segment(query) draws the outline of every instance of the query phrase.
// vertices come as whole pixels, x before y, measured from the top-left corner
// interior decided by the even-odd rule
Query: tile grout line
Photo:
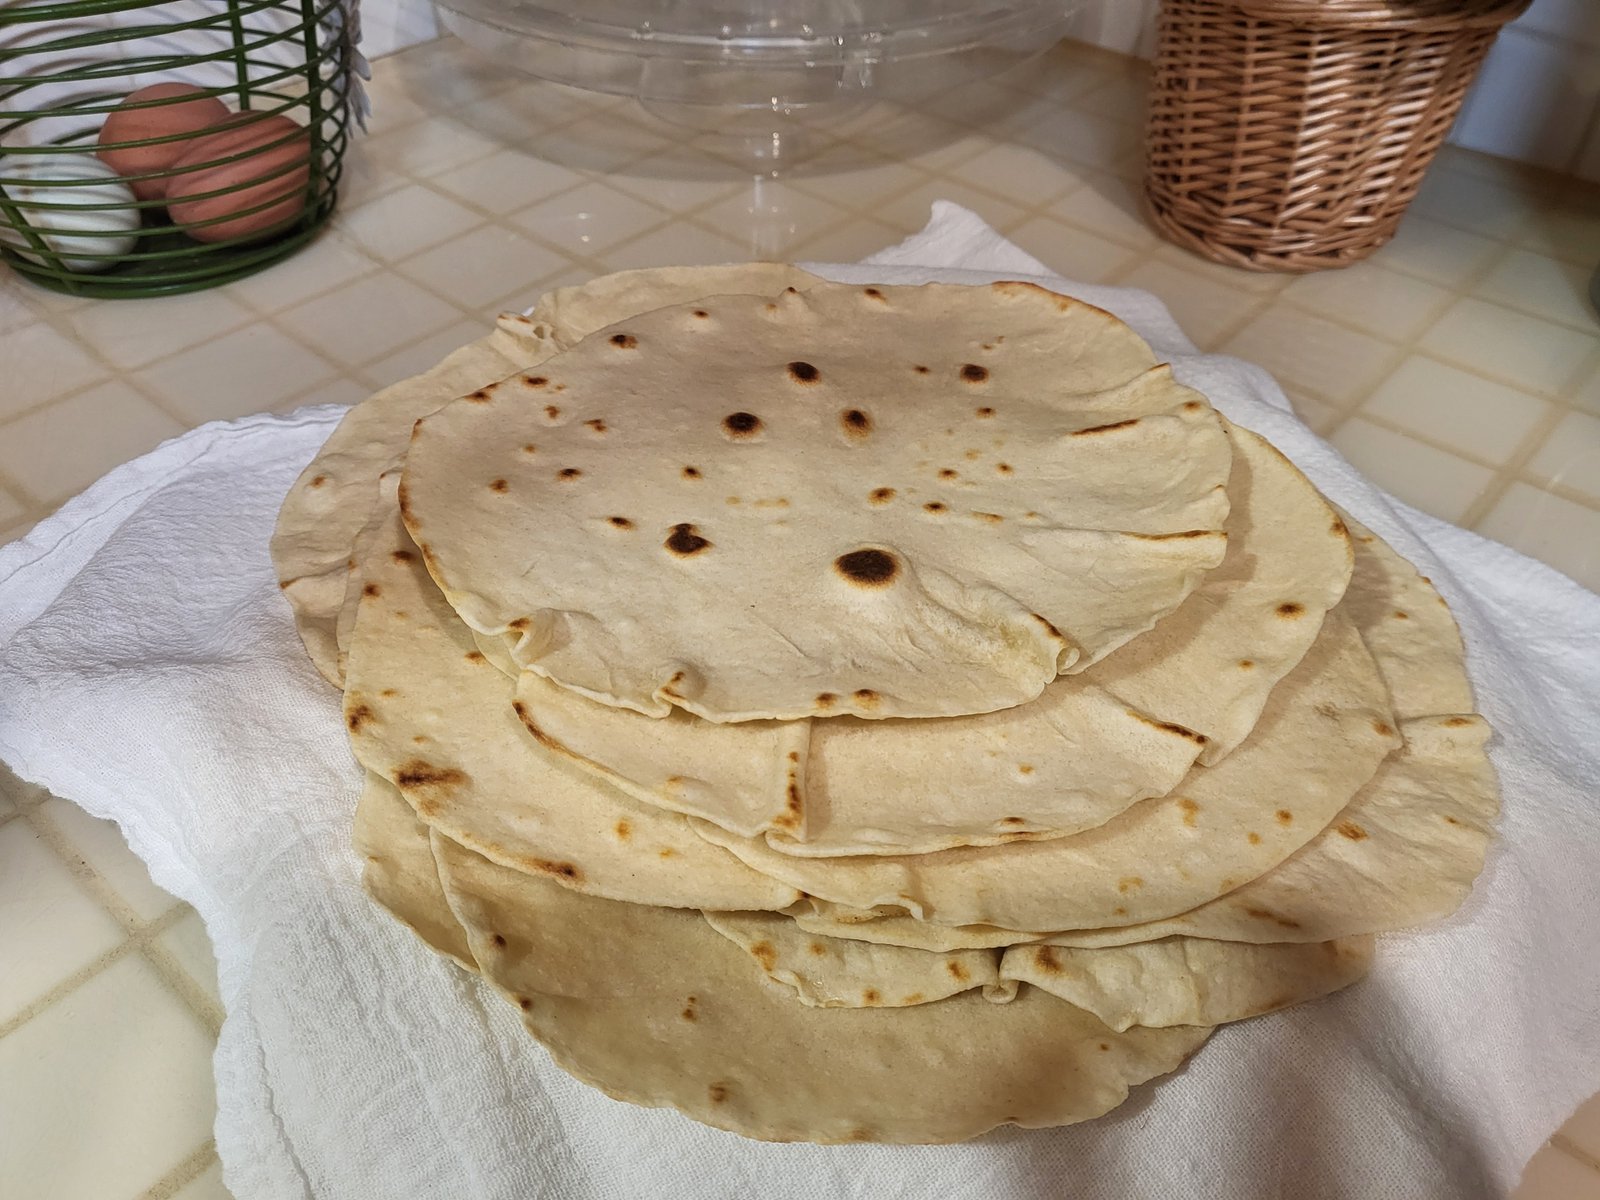
[[[1461,528],[1474,529],[1487,516],[1517,481],[1527,464],[1539,451],[1566,414],[1559,405],[1551,405],[1544,418],[1531,429],[1506,461],[1463,512],[1459,522]]]
[[[218,1158],[214,1139],[207,1139],[157,1182],[137,1196],[134,1200],[168,1200],[184,1187],[205,1172]]]
[[[1595,1172],[1600,1173],[1600,1157],[1573,1141],[1565,1132],[1559,1130],[1549,1138],[1548,1144]]]

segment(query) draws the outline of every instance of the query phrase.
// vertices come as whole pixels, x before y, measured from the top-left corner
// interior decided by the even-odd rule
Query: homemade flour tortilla
[[[457,350],[428,372],[388,387],[354,406],[296,481],[285,500],[271,544],[273,562],[311,660],[329,682],[342,687],[341,643],[336,640],[337,613],[345,596],[352,541],[370,518],[377,499],[376,479],[404,454],[414,422],[456,398],[533,365],[610,323],[641,312],[711,294],[748,291],[767,294],[791,285],[804,288],[817,281],[812,275],[783,264],[757,263],[732,266],[652,269],[621,272],[545,295],[530,316],[503,313],[491,334]]]
[[[434,848],[446,896],[484,975],[516,1003],[529,1030],[565,1070],[617,1099],[652,1107],[670,1106],[701,1122],[767,1141],[938,1143],[967,1139],[1003,1123],[1039,1128],[1089,1120],[1121,1104],[1132,1086],[1172,1071],[1210,1035],[1209,1026],[1113,1031],[1096,1017],[1037,988],[1024,988],[1010,1004],[992,1004],[974,991],[912,1008],[821,1009],[805,1005],[752,970],[747,955],[712,929],[698,913],[601,900],[495,864],[436,834]]]
[[[436,581],[469,627],[510,641],[516,662],[592,699],[662,717],[675,706],[719,722],[831,715],[934,717],[991,711],[1031,700],[1059,673],[1083,670],[1170,613],[1223,557],[1231,447],[1213,409],[1155,362],[1143,340],[1110,314],[1031,285],[873,287],[821,284],[775,297],[719,296],[622,320],[526,373],[457,400],[415,426],[401,490],[402,514]]]
[[[344,711],[353,749],[363,766],[397,788],[421,820],[507,866],[552,877],[562,886],[622,900],[697,908],[767,909],[784,907],[799,898],[796,889],[748,868],[733,856],[695,836],[681,816],[639,804],[532,747],[513,708],[511,681],[487,663],[431,582],[393,510],[373,539],[358,616],[350,647]]]
[[[1273,686],[1303,657],[1350,577],[1352,548],[1344,524],[1299,472],[1257,435],[1223,422],[1233,447],[1227,555],[1177,610],[1156,628],[1080,674],[1059,677],[1033,702],[987,714],[938,720],[832,718],[714,724],[677,709],[662,719],[594,702],[530,671],[518,672],[517,691],[529,729],[541,744],[645,803],[707,820],[741,837],[763,836],[773,849],[792,855],[906,854],[1068,835],[1102,824],[1139,800],[1169,793],[1197,760],[1218,762],[1253,728]],[[494,659],[493,638],[478,643]]]

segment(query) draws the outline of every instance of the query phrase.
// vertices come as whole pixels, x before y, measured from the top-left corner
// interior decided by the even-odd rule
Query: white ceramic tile
[[[788,257],[793,247],[849,219],[850,214],[825,199],[797,189],[783,181],[758,178],[747,188],[700,211],[696,219],[739,243],[747,257],[754,259],[781,260]]]
[[[161,442],[182,432],[184,427],[127,384],[114,380],[55,402],[0,426],[0,469],[39,502],[59,502],[84,489],[110,469],[146,452]]]
[[[1570,398],[1578,408],[1600,416],[1600,359],[1597,359],[1593,367],[1576,387]]]
[[[1600,511],[1550,494],[1517,481],[1475,527],[1481,534],[1504,542],[1557,568],[1591,589],[1600,592]]]
[[[1345,410],[1300,392],[1289,392],[1287,396],[1295,413],[1315,432],[1322,436],[1326,437],[1338,423],[1344,419],[1347,414]]]
[[[736,242],[710,230],[685,222],[675,222],[628,241],[605,252],[602,262],[609,271],[673,265],[702,265],[742,261],[747,258],[742,247]]]
[[[40,320],[43,312],[28,301],[29,288],[8,272],[0,278],[0,335]]]
[[[1422,355],[1408,358],[1392,375],[1385,379],[1363,405],[1363,412],[1493,465],[1503,464],[1551,409],[1547,401]]]
[[[1155,246],[1159,237],[1144,215],[1141,188],[1127,180],[1111,174],[1097,172],[1086,175],[1085,184],[1045,207],[1045,213],[1109,239],[1126,244],[1135,249],[1144,250]]]
[[[1558,170],[1566,170],[1577,153],[1600,91],[1600,76],[1593,69],[1595,55],[1592,49],[1534,34],[1514,24],[1501,32],[1481,67],[1476,82],[1451,133],[1451,140],[1461,145]]]
[[[1008,239],[1044,263],[1053,271],[1068,279],[1088,283],[1104,283],[1124,270],[1137,259],[1137,252],[1122,244],[1109,241],[1095,234],[1047,217],[1031,218],[1007,232]]]
[[[80,341],[98,351],[113,367],[126,368],[141,366],[158,357],[211,339],[252,319],[254,314],[217,289],[180,296],[143,298],[136,301],[99,300],[67,315],[66,320]]]
[[[1414,210],[1430,218],[1488,237],[1502,239],[1514,237],[1527,228],[1539,204],[1539,196],[1527,186],[1475,175],[1436,164],[1425,178],[1413,203]]]
[[[1224,351],[1262,366],[1283,382],[1340,405],[1366,394],[1379,377],[1390,369],[1399,354],[1393,346],[1376,338],[1291,309],[1274,306],[1261,313],[1222,347]]]
[[[0,420],[96,381],[107,374],[107,369],[82,349],[47,325],[39,323],[5,334],[5,385],[0,387]]]
[[[359,371],[360,377],[366,383],[368,392],[375,391],[428,370],[457,348],[486,336],[490,331],[492,318],[479,321],[461,320],[409,343],[399,351],[364,366]]]
[[[1001,229],[1009,229],[1025,217],[1025,210],[988,192],[982,191],[964,184],[947,180],[932,180],[875,206],[872,211],[875,218],[895,225],[908,234],[922,229],[929,221],[933,203],[937,200],[949,200],[976,213],[992,226]]]
[[[359,247],[380,259],[393,262],[445,241],[482,223],[484,215],[421,184],[411,184],[336,217],[338,228]]]
[[[0,1041],[0,1128],[6,1129],[6,1176],[12,1180],[27,1180],[30,1196],[131,1200],[167,1174],[208,1137],[215,1111],[211,1037],[140,955],[132,954],[118,962]]]
[[[1033,148],[1002,143],[993,146],[948,171],[951,178],[995,194],[1021,207],[1034,208],[1045,206],[1081,185],[1084,176],[1081,168],[1060,162]]]
[[[672,142],[656,129],[657,122],[632,104],[584,118],[537,137],[532,144],[539,155],[577,170],[605,174],[665,150]],[[673,137],[679,136],[682,131],[674,130]]]
[[[1263,303],[1262,297],[1248,293],[1230,292],[1217,289],[1213,283],[1202,276],[1159,259],[1150,259],[1139,264],[1117,280],[1118,285],[1146,289],[1164,302],[1185,333],[1202,349],[1211,349],[1254,308]]]
[[[1161,242],[1155,251],[1156,256],[1169,263],[1207,278],[1220,289],[1248,291],[1264,295],[1276,293],[1287,287],[1295,277],[1280,273],[1245,270],[1216,262],[1177,245]]]
[[[348,148],[342,161],[342,172],[338,187],[341,207],[356,207],[408,183],[408,177],[391,170],[387,164],[370,154],[366,137],[357,137]]]
[[[1542,317],[1574,326],[1600,336],[1600,318],[1589,299],[1590,280],[1600,263],[1580,266],[1517,248],[1501,259],[1474,289],[1475,295]]]
[[[1449,521],[1459,521],[1474,499],[1493,478],[1493,471],[1355,416],[1342,425],[1329,439],[1353,465],[1373,482],[1413,506]]]
[[[1138,70],[1114,74],[1102,84],[1082,93],[1071,102],[1074,109],[1140,126],[1145,120],[1150,85],[1149,67]]]
[[[1600,417],[1582,412],[1567,413],[1526,466],[1526,473],[1544,483],[1560,485],[1573,491],[1600,505]]]
[[[337,227],[328,230],[294,256],[223,290],[237,301],[263,313],[274,313],[314,295],[328,291],[378,270],[381,265]]]
[[[4,488],[0,488],[0,529],[4,529],[23,520],[28,509],[23,502]],[[3,428],[0,428],[0,440],[4,437]],[[0,450],[3,450],[3,441],[0,441]]]
[[[1554,1146],[1546,1144],[1528,1164],[1512,1200],[1600,1200],[1600,1173]]]
[[[1600,1161],[1600,1095],[1596,1095],[1579,1107],[1572,1117],[1562,1126],[1561,1134],[1580,1150]]]
[[[1368,263],[1359,263],[1349,267],[1299,276],[1283,291],[1283,297],[1318,313],[1391,341],[1404,341],[1418,334],[1441,313],[1453,297],[1451,292],[1430,282]]]
[[[1479,273],[1501,250],[1500,242],[1444,224],[1413,211],[1405,217],[1393,239],[1368,260],[1372,264],[1415,275],[1450,288],[1461,287]]]
[[[515,81],[511,86],[457,108],[451,116],[475,131],[505,146],[527,149],[545,132],[580,119],[621,107],[627,103],[622,98],[541,81],[524,76]]]
[[[172,1195],[171,1200],[235,1200],[231,1193],[223,1184],[221,1162],[213,1162],[199,1175]]]
[[[458,120],[438,116],[428,118],[382,136],[371,138],[365,143],[368,153],[394,171],[406,173],[418,179],[445,174],[451,169],[487,155],[501,148],[498,143]]]
[[[1545,321],[1468,296],[1456,302],[1422,338],[1418,345],[1432,353],[1515,385],[1546,394],[1557,394],[1571,381],[1595,347],[1594,335]]]
[[[316,405],[336,405],[349,406],[359,402],[371,394],[374,390],[370,385],[349,376],[342,375],[317,385],[305,392],[275,404],[270,411],[285,413],[304,407]]]
[[[399,270],[464,308],[475,308],[520,286],[528,286],[570,265],[570,260],[548,247],[501,225],[485,225],[399,263]]]
[[[74,803],[53,796],[37,809],[35,820],[44,819],[63,836],[72,849],[127,905],[140,920],[149,922],[182,903],[152,882],[145,864],[130,849],[121,831],[114,822],[93,817]]]
[[[216,960],[211,942],[199,915],[191,909],[175,922],[156,939],[156,943],[171,954],[185,972],[209,998],[221,1006],[218,984]]]
[[[730,197],[737,198],[750,190],[751,180],[762,181],[767,176],[753,176],[717,161],[713,162],[692,149],[680,152],[674,147],[609,172],[605,180],[610,186],[674,212],[686,212]]]
[[[571,254],[592,257],[666,219],[668,214],[658,208],[602,184],[589,183],[524,209],[511,218],[512,223]]]
[[[562,166],[515,149],[504,149],[435,177],[429,185],[494,214],[510,213],[555,193],[585,182],[587,177]]]
[[[1519,243],[1544,254],[1590,268],[1600,261],[1600,200],[1592,188],[1568,198],[1563,202],[1551,203],[1533,214],[1518,239]]]
[[[367,278],[302,304],[277,318],[292,335],[341,363],[355,365],[366,363],[461,319],[463,313],[422,287],[392,275],[384,274]]]
[[[15,775],[4,762],[0,762],[0,792],[12,800],[19,809],[30,809],[48,799],[50,794],[42,788],[24,781]]]
[[[797,245],[794,252],[796,261],[852,263],[903,240],[904,236],[898,229],[881,222],[863,218],[854,220]]]
[[[928,182],[928,176],[899,162],[879,159],[863,163],[863,156],[858,150],[836,155],[826,155],[806,165],[802,173],[791,179],[797,188],[815,193],[840,205],[868,215],[872,214],[880,201]]]
[[[1042,151],[1050,156],[1086,167],[1110,170],[1140,160],[1141,132],[1137,126],[1074,110],[1062,108],[1015,136],[1018,141]]]
[[[134,375],[141,385],[161,397],[167,407],[194,424],[220,419],[230,419],[269,408],[339,373],[335,365],[270,326],[258,323],[143,369]]]
[[[0,827],[0,945],[5,946],[5,970],[0,972],[0,1022],[8,1019],[123,941],[123,928],[81,887],[68,868],[41,840],[25,820],[13,820]],[[7,1086],[0,1089],[0,1107],[15,1088],[2,1067],[0,1078],[7,1078]],[[0,1059],[13,1038],[0,1039]]]

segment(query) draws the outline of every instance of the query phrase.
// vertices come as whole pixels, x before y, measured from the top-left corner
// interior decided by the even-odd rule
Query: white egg
[[[61,153],[44,155],[10,154],[0,157],[0,186],[13,201],[69,205],[51,209],[20,207],[14,211],[53,249],[67,269],[77,272],[101,271],[116,265],[115,259],[132,252],[136,242],[133,232],[141,226],[134,193],[116,172],[91,154]],[[0,208],[0,240],[30,261],[43,264],[46,260],[34,250],[6,210]]]

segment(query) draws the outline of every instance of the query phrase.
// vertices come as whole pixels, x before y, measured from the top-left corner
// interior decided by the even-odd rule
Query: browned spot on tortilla
[[[1396,610],[1393,614],[1393,618],[1403,620],[1409,619],[1409,614],[1406,612],[1401,610]]]
[[[1443,820],[1448,823],[1454,826],[1460,826],[1462,823],[1452,816],[1447,815],[1443,815]]]
[[[585,420],[583,424],[599,435],[608,432],[608,427],[605,421],[599,418]]]
[[[937,514],[947,511],[947,506],[942,502],[934,501],[923,504],[924,511]]]
[[[521,701],[513,701],[512,707],[519,719],[531,735],[539,742],[548,748],[559,751],[564,750],[563,745],[546,733],[533,719],[531,715]]]
[[[526,1011],[530,1010],[534,1004],[530,997],[518,995],[515,1000],[521,1010]]]
[[[1257,907],[1245,907],[1244,912],[1249,916],[1261,920],[1267,920],[1287,929],[1299,929],[1302,925],[1297,921],[1283,917],[1266,909]]]
[[[907,1006],[919,1005],[925,1001],[925,994],[920,992],[915,992],[904,997],[902,1003]]]
[[[974,511],[972,515],[976,518],[984,521],[988,523],[1003,523],[1004,519],[1002,515],[994,513],[981,511]]]
[[[1151,541],[1186,540],[1216,536],[1216,531],[1196,529],[1166,533],[1153,534],[1149,533],[1130,532],[1128,536]]]
[[[856,1127],[851,1132],[849,1138],[850,1142],[870,1142],[876,1139],[876,1135],[872,1129],[865,1127]]]
[[[697,480],[703,477],[701,472],[697,467],[691,466],[686,466],[682,468],[681,474],[683,478],[691,480]]]
[[[1140,418],[1132,418],[1121,421],[1073,431],[1072,436],[1085,436],[1103,433],[1131,427],[1139,423]]]
[[[726,435],[735,440],[747,440],[756,437],[762,429],[762,422],[758,416],[744,411],[739,411],[730,414],[723,419],[722,427]]]
[[[1352,821],[1347,820],[1337,825],[1337,832],[1349,840],[1357,841],[1366,839],[1369,835],[1363,827]]]
[[[820,379],[820,371],[812,363],[801,361],[791,361],[786,368],[791,379],[802,384],[814,384]]]
[[[1127,911],[1125,907],[1118,906],[1113,911],[1114,916],[1123,916],[1127,915]]]
[[[945,480],[957,478],[959,474],[958,471],[952,468],[941,468],[938,473],[938,477]]]
[[[614,829],[616,836],[620,839],[627,840],[631,835],[631,824],[625,819],[620,819],[615,824]]]
[[[1341,518],[1335,515],[1330,528],[1332,533],[1336,536],[1344,538],[1349,538],[1349,532],[1348,528]]]
[[[1023,763],[1018,765],[1017,769],[1019,774],[1024,776],[1032,774],[1036,768],[1031,764]]]
[[[796,779],[791,775],[787,782],[786,791],[786,806],[790,813],[799,814],[803,808],[803,799]]]
[[[892,553],[876,548],[864,548],[845,553],[835,560],[834,567],[841,577],[858,586],[873,588],[886,586],[894,580],[899,571],[899,563]]]
[[[1044,627],[1047,634],[1053,639],[1064,643],[1066,639],[1054,625],[1048,619],[1037,613],[1031,613],[1030,616]]]
[[[1206,745],[1209,739],[1204,735],[1172,722],[1161,721],[1130,708],[1126,710],[1131,716],[1156,729],[1182,737],[1202,746]]]
[[[518,857],[515,862],[531,871],[552,875],[574,881],[582,880],[582,872],[570,862],[546,860],[534,857]]]
[[[1125,894],[1131,890],[1142,887],[1144,883],[1142,877],[1134,876],[1127,876],[1119,879],[1118,886],[1119,893]]]
[[[609,340],[612,345],[622,349],[635,349],[638,343],[637,338],[633,335],[625,333],[619,333],[612,336]]]
[[[1256,832],[1252,831],[1247,834],[1247,841],[1252,845],[1257,845],[1261,843],[1261,836]]]
[[[490,490],[503,494],[509,490],[509,485],[507,480],[503,478],[495,478],[489,485]]]
[[[380,691],[380,696],[384,698],[391,698],[399,694],[395,688],[386,688]]]
[[[765,970],[770,971],[775,967],[777,952],[772,944],[764,940],[755,943],[750,948],[750,952],[761,964]]]
[[[995,414],[995,409],[991,407],[986,406],[975,409],[975,416],[981,419],[987,419],[992,418]]]
[[[1103,1052],[1108,1052],[1111,1048],[1109,1043],[1101,1042],[1098,1045],[1098,1049]]]
[[[712,1083],[708,1089],[708,1094],[712,1103],[721,1103],[726,1100],[729,1093],[729,1086],[724,1083]]]
[[[441,768],[420,759],[413,759],[402,765],[396,773],[395,782],[401,789],[428,787],[450,788],[464,784],[467,780],[465,773],[455,768]]]
[[[1200,807],[1198,803],[1189,797],[1180,797],[1177,803],[1183,814],[1183,821],[1185,825],[1192,827],[1197,824],[1196,816]]]
[[[918,364],[920,365],[915,365],[913,369],[920,374],[928,374],[930,369],[927,366]]]
[[[486,389],[478,389],[465,397],[469,402],[482,403],[487,403],[490,398],[490,392]]]
[[[375,598],[381,595],[381,590],[376,583],[367,583],[363,589],[363,595],[370,598]]]
[[[546,377],[538,375],[522,375],[521,380],[524,385],[534,388],[543,388],[549,383]]]
[[[710,314],[705,309],[695,309],[692,314],[695,318],[702,319],[708,318]]]
[[[659,851],[659,857],[662,859],[668,859],[675,856],[676,851],[671,848],[664,848]]]
[[[966,968],[958,961],[950,960],[945,963],[948,972],[953,978],[959,982],[964,982],[968,980],[969,974]]]
[[[840,418],[842,427],[847,436],[858,439],[866,437],[872,432],[873,422],[870,416],[861,409],[852,408],[842,412]]]
[[[896,494],[896,490],[891,487],[878,487],[869,494],[869,500],[875,504],[881,504],[886,503],[894,498]]]
[[[864,990],[862,996],[864,1005],[869,1006],[878,1006],[881,1002],[881,995],[877,989],[868,988]]]
[[[487,662],[485,657],[479,650],[474,650],[465,654],[465,659],[470,662],[477,663]]]
[[[875,690],[862,688],[857,690],[853,694],[854,698],[858,705],[864,708],[875,708],[881,703],[881,696]]]
[[[414,735],[411,740],[416,744],[420,745],[426,743],[429,739],[424,735]]]
[[[1395,732],[1392,726],[1381,720],[1375,720],[1372,724],[1374,731],[1380,735],[1386,737],[1393,736]]]
[[[866,287],[863,293],[867,297],[875,299],[881,302],[888,303],[879,289],[872,287]]]
[[[1455,716],[1447,719],[1442,723],[1447,727],[1451,727],[1456,728],[1470,726],[1475,723],[1472,718],[1463,716]]]
[[[996,465],[997,474],[1006,475],[1014,474],[1014,469],[1008,464],[1003,462]]]
[[[326,483],[327,477],[323,474],[318,474],[309,481],[308,486],[315,488],[320,488]]]
[[[711,542],[699,534],[694,524],[680,523],[673,527],[671,532],[663,544],[670,552],[681,557],[688,557],[699,553],[711,546]]]
[[[1291,823],[1293,819],[1293,814],[1289,810],[1283,809],[1278,809],[1275,814],[1276,819],[1280,824],[1287,825]]]
[[[612,516],[607,520],[615,527],[622,529],[630,529],[634,528],[634,522],[625,517],[619,516]]]
[[[988,369],[978,364],[966,363],[960,369],[960,377],[965,381],[971,383],[981,383],[988,379],[990,373]]]
[[[1252,669],[1255,665],[1254,661],[1249,659],[1240,659],[1237,665],[1242,669]]]
[[[1034,957],[1035,965],[1042,971],[1049,974],[1059,974],[1063,970],[1062,965],[1054,947],[1048,946],[1037,946],[1034,951]]]
[[[491,934],[491,942],[497,948],[504,949],[508,944],[507,939],[502,935],[498,933]]]
[[[1277,607],[1276,611],[1279,616],[1287,618],[1296,618],[1302,615],[1305,611],[1304,606],[1296,602],[1285,602]]]
[[[826,947],[822,943],[815,941],[810,941],[808,948],[810,953],[815,956],[822,956],[826,954]]]
[[[571,467],[561,469],[558,473],[558,479],[564,482],[574,481],[582,476],[582,469]]]
[[[818,693],[814,700],[814,707],[820,710],[825,710],[832,707],[838,698],[834,693],[828,692]]]
[[[697,997],[689,996],[685,1006],[681,1011],[681,1015],[682,1019],[692,1022],[698,1019],[695,1007]]]
[[[375,715],[369,706],[363,704],[355,706],[346,713],[346,721],[349,728],[352,732],[358,732],[367,721],[374,719]]]
[[[530,455],[536,454],[538,449],[536,445],[531,443],[522,445],[521,449],[523,453]]]
[[[561,411],[559,407],[554,405],[547,405],[544,410],[547,418],[553,421],[557,419],[561,415]]]

